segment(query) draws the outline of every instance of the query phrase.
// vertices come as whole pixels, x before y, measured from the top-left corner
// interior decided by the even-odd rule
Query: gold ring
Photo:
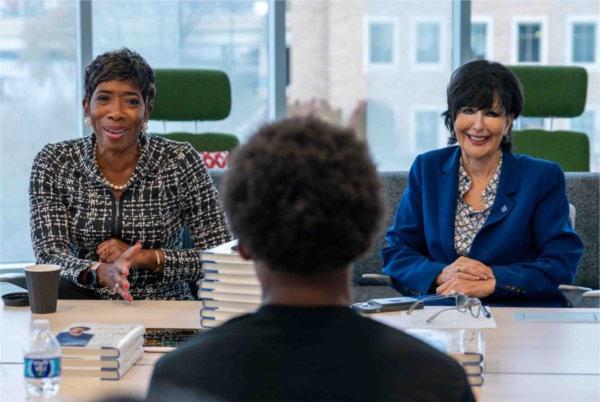
[[[109,250],[109,248],[107,247],[105,247],[104,252],[104,254],[108,254]]]

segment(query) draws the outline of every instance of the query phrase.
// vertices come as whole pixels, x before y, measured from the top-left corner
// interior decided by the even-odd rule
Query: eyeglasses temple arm
[[[407,315],[411,314],[419,304],[420,304],[431,301],[441,299],[455,297],[455,295],[436,295],[428,297],[427,297],[420,300],[412,304],[408,311],[407,310]]]

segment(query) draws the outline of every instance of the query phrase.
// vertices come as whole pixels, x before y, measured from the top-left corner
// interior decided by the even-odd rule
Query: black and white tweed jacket
[[[192,299],[188,283],[199,279],[201,275],[200,251],[232,239],[220,205],[217,192],[198,154],[189,144],[171,141],[156,136],[140,134],[140,156],[130,184],[124,191],[120,200],[116,201],[110,189],[105,185],[93,155],[95,135],[87,137],[46,145],[35,158],[32,170],[29,193],[30,199],[30,220],[33,248],[38,263],[56,264],[62,267],[61,277],[83,287],[87,287],[77,281],[78,274],[100,258],[96,252],[97,245],[108,238],[116,237],[131,245],[140,239],[144,248],[163,249],[165,253],[164,274],[154,274],[144,270],[132,270],[129,278],[131,285],[130,292],[134,299]],[[197,248],[183,250],[181,233],[184,226],[188,227]],[[103,299],[117,298],[107,289],[94,290]]]

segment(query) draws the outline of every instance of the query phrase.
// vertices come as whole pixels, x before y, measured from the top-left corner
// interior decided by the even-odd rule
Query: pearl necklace
[[[123,185],[116,185],[108,181],[100,171],[101,178],[104,184],[113,190],[118,191],[122,191],[127,187],[129,186],[134,176],[132,172],[132,174],[127,182]],[[93,157],[96,162],[97,163],[99,171],[99,165],[97,159],[97,144],[95,144],[93,150]]]

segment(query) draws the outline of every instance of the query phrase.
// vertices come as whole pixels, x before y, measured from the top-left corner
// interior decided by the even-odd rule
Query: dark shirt
[[[269,305],[261,307],[256,313],[236,318],[199,336],[159,360],[152,377],[149,394],[163,386],[176,386],[193,389],[226,401],[475,401],[463,370],[455,361],[418,340],[397,330],[360,315],[345,307],[300,307]]]

